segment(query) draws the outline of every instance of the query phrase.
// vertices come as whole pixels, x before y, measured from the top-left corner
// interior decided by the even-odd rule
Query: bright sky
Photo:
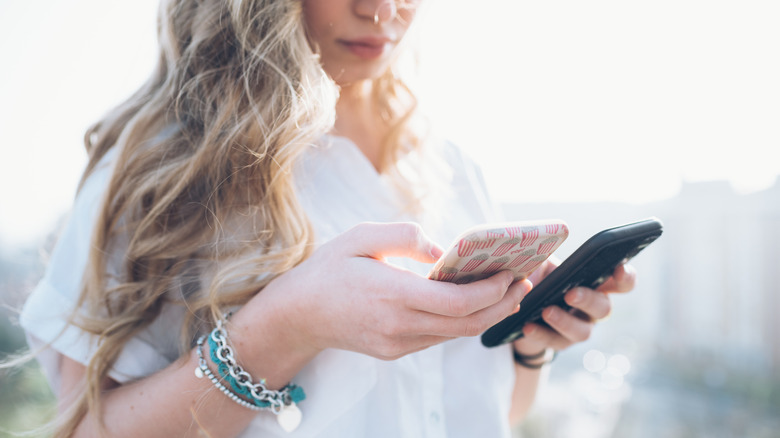
[[[594,0],[590,1],[438,0],[427,20],[423,85],[428,109],[444,133],[471,152],[482,166],[495,196],[501,201],[603,201],[649,202],[674,196],[683,181],[727,179],[741,192],[760,190],[772,184],[780,172],[780,2],[773,0]],[[0,0],[0,179],[0,245],[28,243],[47,230],[70,205],[85,160],[81,139],[86,126],[140,85],[152,67],[156,48],[154,24],[157,0],[42,0],[30,2]]]

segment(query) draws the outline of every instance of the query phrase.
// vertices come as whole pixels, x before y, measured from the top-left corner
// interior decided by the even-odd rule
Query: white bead
[[[302,413],[295,403],[284,407],[282,410],[277,416],[277,420],[281,427],[288,433],[294,431],[300,424],[302,420]]]
[[[198,366],[195,370],[195,376],[200,379],[201,378],[205,377],[204,376],[203,370],[199,367]]]

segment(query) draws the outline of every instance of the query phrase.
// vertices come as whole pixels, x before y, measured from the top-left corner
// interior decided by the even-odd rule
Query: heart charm
[[[302,420],[302,413],[295,403],[284,407],[282,410],[277,416],[277,420],[281,427],[288,433],[294,431],[300,424]]]

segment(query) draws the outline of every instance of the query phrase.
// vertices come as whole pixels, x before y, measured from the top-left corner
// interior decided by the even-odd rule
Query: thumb
[[[353,255],[373,258],[382,260],[387,257],[407,257],[423,263],[432,263],[439,259],[443,253],[442,249],[427,236],[418,224],[410,223],[365,223],[357,225],[343,235],[346,241],[345,249]]]

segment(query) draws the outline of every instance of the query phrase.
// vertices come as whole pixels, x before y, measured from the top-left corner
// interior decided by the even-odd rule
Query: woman
[[[85,138],[90,158],[69,223],[61,236],[46,275],[25,306],[22,322],[59,399],[59,434],[66,436],[286,436],[434,436],[509,436],[509,421],[521,418],[534,398],[540,367],[550,359],[540,353],[586,339],[596,320],[610,313],[606,292],[631,290],[634,273],[621,267],[601,290],[578,289],[568,292],[567,301],[581,312],[575,315],[552,306],[543,313],[551,328],[528,324],[523,340],[486,350],[475,336],[513,312],[532,285],[529,281],[514,282],[506,272],[464,286],[426,280],[425,269],[443,253],[435,242],[448,242],[467,226],[495,220],[478,171],[455,147],[426,137],[419,129],[414,97],[393,70],[420,2],[381,0],[162,1],[160,10],[160,61],[152,77],[134,96],[92,127]],[[530,279],[536,282],[555,267],[548,263]]]

